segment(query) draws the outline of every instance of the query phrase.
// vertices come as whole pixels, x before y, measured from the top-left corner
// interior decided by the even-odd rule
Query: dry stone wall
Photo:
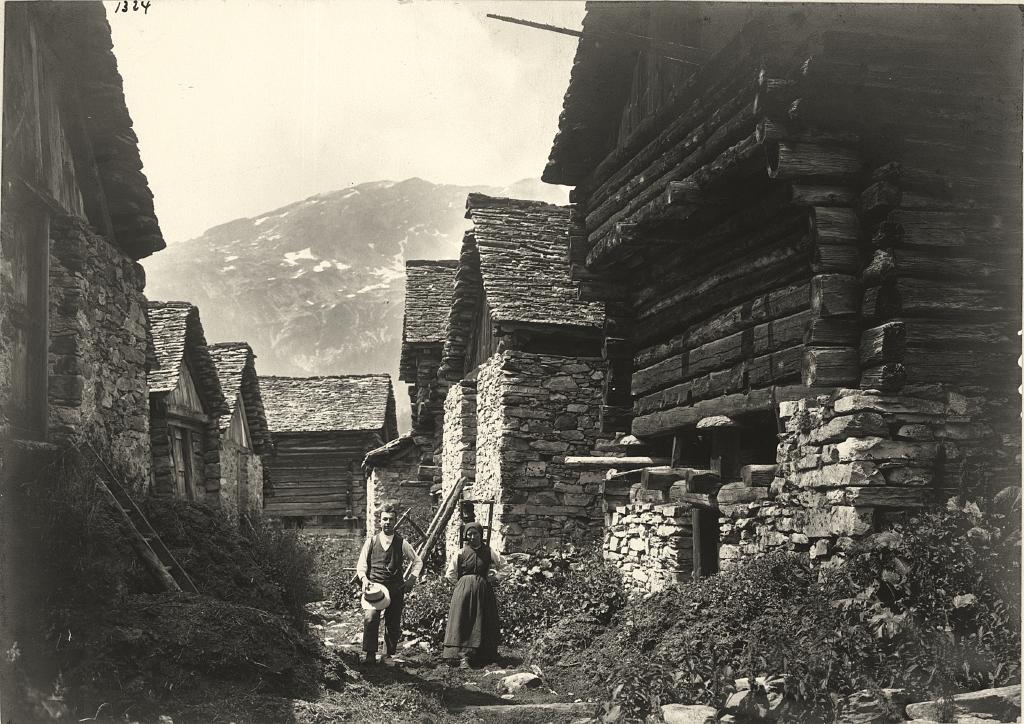
[[[838,565],[858,539],[884,528],[889,521],[932,502],[941,503],[953,494],[991,494],[1009,485],[1019,485],[1020,436],[1013,424],[1021,406],[1016,394],[976,396],[935,384],[905,388],[900,394],[883,394],[873,390],[841,389],[831,394],[781,404],[779,412],[784,431],[779,434],[775,479],[751,482],[726,481],[713,498],[719,515],[719,565],[725,570],[743,558],[774,550],[787,550],[805,554],[817,565]],[[651,591],[663,585],[672,566],[683,572],[685,561],[669,547],[668,510],[677,521],[679,535],[693,537],[687,529],[691,504],[656,505],[651,498],[675,492],[646,490],[635,502],[614,508],[605,534],[604,556],[618,566],[634,586]]]
[[[604,557],[619,568],[628,587],[656,592],[674,583],[689,580],[692,574],[692,511],[689,505],[636,502],[627,506],[618,506],[610,513],[605,534]]]
[[[51,221],[49,320],[49,437],[56,443],[89,440],[120,469],[133,493],[142,494],[150,480],[149,413],[146,373],[145,275],[142,268],[76,218],[58,217]]]
[[[234,521],[238,519],[240,514],[262,515],[263,487],[263,470],[261,458],[226,436],[222,436],[220,442],[219,469],[221,474],[218,505],[228,518]]]
[[[477,406],[476,382],[463,381],[450,387],[445,399],[441,458],[442,478],[441,499],[444,500],[460,480],[464,481],[463,498],[475,497],[474,487],[476,464],[477,424],[476,412]],[[457,551],[461,524],[458,516],[453,514],[445,531],[445,546],[447,555]]]
[[[372,527],[378,519],[379,512],[384,503],[389,500],[397,501],[402,513],[409,508],[409,516],[424,530],[433,516],[433,502],[430,494],[431,480],[419,480],[419,467],[421,456],[421,449],[416,445],[410,444],[407,448],[370,468],[367,477],[367,507],[366,517],[368,529]]]
[[[477,378],[477,442],[475,500],[495,500],[492,542],[501,551],[518,551],[562,544],[600,541],[603,525],[600,493],[602,474],[571,469],[565,465],[565,457],[587,455],[599,441],[599,412],[605,372],[603,360],[505,351],[494,356],[481,365]]]

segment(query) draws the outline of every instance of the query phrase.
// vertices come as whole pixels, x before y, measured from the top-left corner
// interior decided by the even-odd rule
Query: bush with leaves
[[[513,554],[509,556],[510,571],[496,589],[503,644],[509,646],[527,646],[547,628],[567,616],[582,614],[591,616],[602,625],[610,623],[625,604],[626,596],[619,573],[604,562],[597,551],[569,547],[561,550]],[[442,580],[429,578],[420,583],[407,599],[403,622],[405,628],[425,638],[438,648],[442,643],[453,586]]]
[[[1020,674],[1020,506],[1003,502],[982,505],[969,503],[926,512],[895,524],[891,530],[873,535],[850,551],[846,566],[829,573],[815,571],[797,554],[773,553],[749,560],[728,572],[653,595],[626,611],[617,644],[622,665],[608,677],[609,699],[605,714],[607,721],[643,719],[661,703],[678,702],[723,705],[739,676],[773,675],[787,700],[801,703],[804,717],[829,718],[841,714],[843,697],[861,689],[903,688],[923,698],[1014,682]]]
[[[989,503],[950,501],[945,509],[923,512],[854,548],[836,586],[836,603],[871,631],[880,643],[885,661],[898,660],[900,665],[886,670],[883,675],[894,685],[944,694],[962,690],[998,686],[1019,680],[1020,670],[1021,562],[1019,489],[1009,489]]]

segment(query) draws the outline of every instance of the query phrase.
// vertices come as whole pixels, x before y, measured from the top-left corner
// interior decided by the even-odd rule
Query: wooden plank
[[[774,387],[774,391],[768,388],[752,390],[746,393],[738,393],[714,399],[698,402],[688,407],[680,407],[635,417],[632,426],[632,433],[640,437],[660,436],[694,426],[702,418],[715,415],[735,416],[753,412],[761,412],[774,410],[778,402],[812,397],[821,392],[801,385]]]
[[[350,511],[344,503],[334,503],[280,502],[266,501],[264,508],[264,514],[269,516],[280,515],[343,515],[356,512]]]
[[[823,274],[812,277],[810,286],[811,300],[811,308],[815,317],[823,318],[858,314],[861,306],[861,287],[860,280],[856,277],[851,275],[831,274]]]
[[[906,326],[903,322],[893,321],[864,331],[861,336],[859,352],[861,365],[866,368],[881,363],[902,361],[906,344]]]
[[[832,387],[847,384],[856,384],[860,377],[860,370],[858,349],[854,347],[844,348],[820,348],[810,347],[805,349],[803,362],[802,377],[803,384],[810,387]]]
[[[801,282],[767,292],[743,303],[731,307],[702,321],[695,323],[685,332],[666,341],[640,350],[634,358],[634,367],[643,368],[685,350],[751,327],[763,322],[789,315],[809,307],[809,283]]]

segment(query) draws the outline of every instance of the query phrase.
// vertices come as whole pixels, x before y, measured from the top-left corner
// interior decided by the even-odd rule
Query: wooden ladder
[[[106,471],[106,475],[98,475],[99,481],[97,486],[121,517],[122,526],[128,533],[130,543],[146,567],[167,591],[183,591],[198,594],[198,589],[187,573],[174,557],[133,500],[118,481],[109,467],[91,445],[87,442],[88,447],[94,457]]]

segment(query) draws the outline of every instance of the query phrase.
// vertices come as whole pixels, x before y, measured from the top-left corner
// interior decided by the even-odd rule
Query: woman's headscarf
[[[464,528],[463,535],[466,540],[468,545],[468,534],[470,530],[476,530],[480,535],[481,546],[483,543],[483,526],[479,522],[473,521],[474,522],[467,523]]]

